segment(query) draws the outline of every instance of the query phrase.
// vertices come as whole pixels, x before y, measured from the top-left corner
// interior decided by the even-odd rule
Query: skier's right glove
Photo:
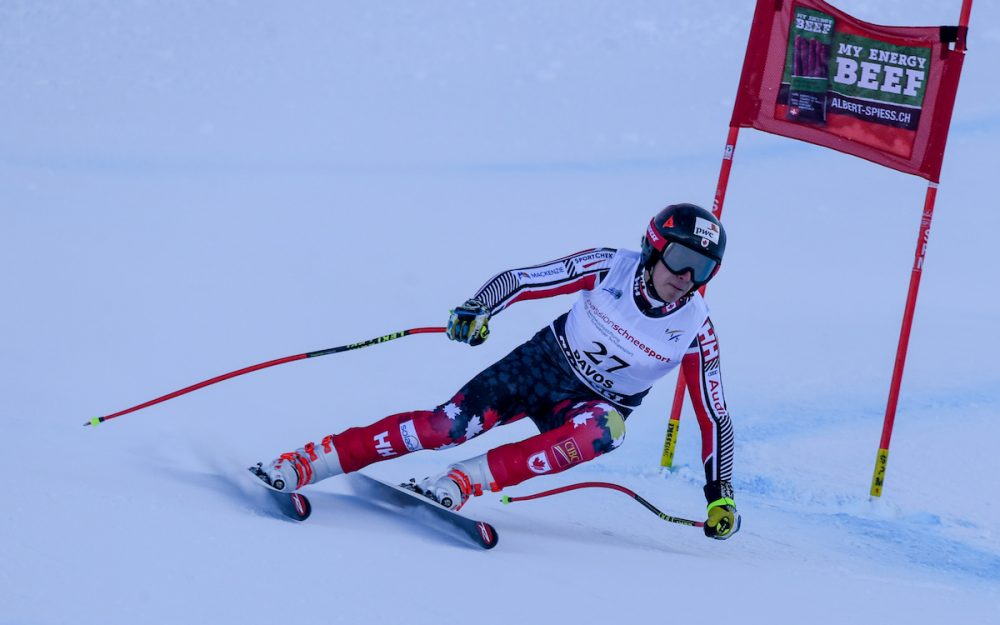
[[[449,339],[466,343],[474,347],[481,344],[487,339],[489,334],[488,323],[490,316],[489,312],[483,303],[475,299],[469,299],[462,305],[451,311],[447,329],[447,335]]]

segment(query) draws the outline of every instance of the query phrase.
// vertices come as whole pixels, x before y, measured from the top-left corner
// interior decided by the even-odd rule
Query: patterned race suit
[[[492,278],[474,295],[495,315],[515,302],[583,291],[573,308],[512,352],[474,377],[447,401],[431,410],[419,410],[388,416],[367,427],[355,427],[323,439],[319,445],[310,442],[302,450],[312,463],[335,449],[343,472],[353,472],[373,463],[422,449],[441,449],[458,445],[494,427],[528,417],[537,425],[540,434],[490,450],[486,457],[495,483],[486,485],[495,491],[537,475],[559,472],[617,448],[624,441],[624,422],[655,381],[682,364],[702,434],[702,456],[706,477],[706,496],[711,498],[722,481],[730,481],[734,439],[722,389],[717,340],[703,298],[696,292],[667,307],[650,295],[636,252],[597,247],[545,264],[506,271]],[[300,486],[313,481],[309,464],[303,462]]]

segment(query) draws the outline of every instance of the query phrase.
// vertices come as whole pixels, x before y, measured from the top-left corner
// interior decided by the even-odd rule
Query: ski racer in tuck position
[[[731,484],[733,433],[722,390],[718,344],[706,303],[698,290],[718,272],[725,251],[726,235],[721,223],[709,211],[691,204],[675,204],[663,209],[650,221],[638,252],[598,247],[540,265],[506,271],[493,277],[471,298],[451,312],[446,336],[474,346],[487,340],[489,319],[515,302],[583,291],[572,308],[503,358],[474,377],[452,397],[435,408],[394,414],[365,427],[353,427],[281,455],[257,473],[273,489],[290,492],[335,475],[356,471],[368,465],[423,449],[441,449],[456,446],[494,427],[529,417],[541,433],[455,464],[416,485],[417,491],[456,511],[473,496],[515,485],[535,476],[560,472],[616,449],[623,443],[626,418],[641,402],[653,383],[681,364],[691,394],[701,432],[707,506],[706,536],[726,540],[741,527]]]

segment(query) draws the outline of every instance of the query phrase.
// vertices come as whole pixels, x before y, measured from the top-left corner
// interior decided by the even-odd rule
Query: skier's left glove
[[[482,343],[487,339],[489,334],[488,323],[490,317],[489,312],[483,303],[475,299],[469,299],[462,305],[451,311],[447,329],[447,335],[449,339],[467,343],[472,346],[476,346]]]
[[[707,484],[704,489],[708,500],[707,513],[707,519],[703,528],[706,536],[718,540],[725,540],[731,537],[740,529],[741,517],[738,512],[733,497],[733,490],[731,484],[727,481],[715,481]]]

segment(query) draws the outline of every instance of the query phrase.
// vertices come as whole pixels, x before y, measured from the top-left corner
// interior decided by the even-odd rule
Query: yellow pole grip
[[[870,493],[871,497],[881,497],[886,470],[889,450],[881,447],[878,452],[874,471]]]
[[[677,435],[679,428],[679,418],[669,420],[661,460],[661,466],[667,468],[672,466],[676,445]]]

